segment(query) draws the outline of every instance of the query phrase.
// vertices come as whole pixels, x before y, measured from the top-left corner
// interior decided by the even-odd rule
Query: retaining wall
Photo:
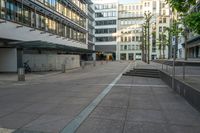
[[[199,111],[200,111],[200,90],[198,90],[194,88],[188,84],[184,82],[177,79],[175,79],[174,84],[175,88],[174,86],[174,91],[175,91],[183,97],[195,108]],[[172,85],[172,77],[166,73],[162,71],[160,71],[160,75],[162,80],[168,85],[171,87]]]

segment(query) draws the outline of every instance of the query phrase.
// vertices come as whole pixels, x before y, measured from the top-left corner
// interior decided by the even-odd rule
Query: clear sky
[[[141,0],[119,0],[119,3],[132,3],[139,2]]]

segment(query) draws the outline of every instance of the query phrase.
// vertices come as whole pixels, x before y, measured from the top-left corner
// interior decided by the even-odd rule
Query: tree
[[[159,53],[159,59],[162,59],[162,55],[160,54],[162,54],[161,50],[162,48],[162,44],[161,39],[157,39],[156,44],[158,45]]]
[[[183,15],[183,24],[185,28],[184,29],[185,46],[185,60],[187,60],[187,47],[188,33],[189,29],[193,29],[193,30],[198,33],[200,32],[199,28],[200,30],[199,24],[200,26],[199,22],[200,23],[199,19],[200,19],[198,15],[200,15],[200,14],[196,13],[190,13],[188,16],[188,11],[189,11],[191,6],[196,4],[196,0],[166,0],[167,4],[168,2],[169,4],[172,8],[172,9],[177,11],[182,17]],[[198,27],[198,29],[195,29],[195,27]]]
[[[171,8],[172,7],[173,10],[175,10],[180,13],[187,13],[189,10],[191,6],[191,5],[195,5],[196,4],[196,0],[166,0],[167,4],[168,2]]]
[[[149,65],[150,61],[150,21],[153,16],[151,13],[152,12],[147,11],[149,12],[145,12],[144,14],[147,28],[147,39],[148,53],[148,57],[147,55],[148,62],[147,62]]]
[[[160,57],[159,55],[159,59],[165,59],[166,55],[165,57],[165,50],[167,45],[168,47],[168,41],[167,37],[164,33],[163,31],[160,35],[159,33],[159,39],[157,39],[156,43],[157,43],[159,51]]]
[[[200,12],[196,12],[189,14],[183,18],[185,19],[183,20],[185,25],[187,25],[190,29],[196,33],[200,34]]]

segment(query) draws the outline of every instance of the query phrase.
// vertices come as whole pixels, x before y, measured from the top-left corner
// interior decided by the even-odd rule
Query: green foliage
[[[192,13],[184,17],[184,21],[183,19],[185,25],[187,26],[193,31],[199,34],[200,34],[200,12],[195,12],[193,13]]]
[[[189,11],[187,10],[189,10],[191,5],[195,5],[196,4],[196,0],[166,0],[167,4],[168,2],[171,8],[172,6],[172,9],[177,10],[178,12],[185,13]]]
[[[167,32],[171,35],[173,36],[177,36],[184,31],[180,28],[178,28],[178,25],[181,23],[177,21],[174,21],[172,26],[171,27],[167,27],[165,32]]]

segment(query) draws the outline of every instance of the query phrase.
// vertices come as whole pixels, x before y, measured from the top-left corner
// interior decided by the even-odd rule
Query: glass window
[[[163,23],[166,23],[167,19],[166,21],[166,18],[163,18]]]

